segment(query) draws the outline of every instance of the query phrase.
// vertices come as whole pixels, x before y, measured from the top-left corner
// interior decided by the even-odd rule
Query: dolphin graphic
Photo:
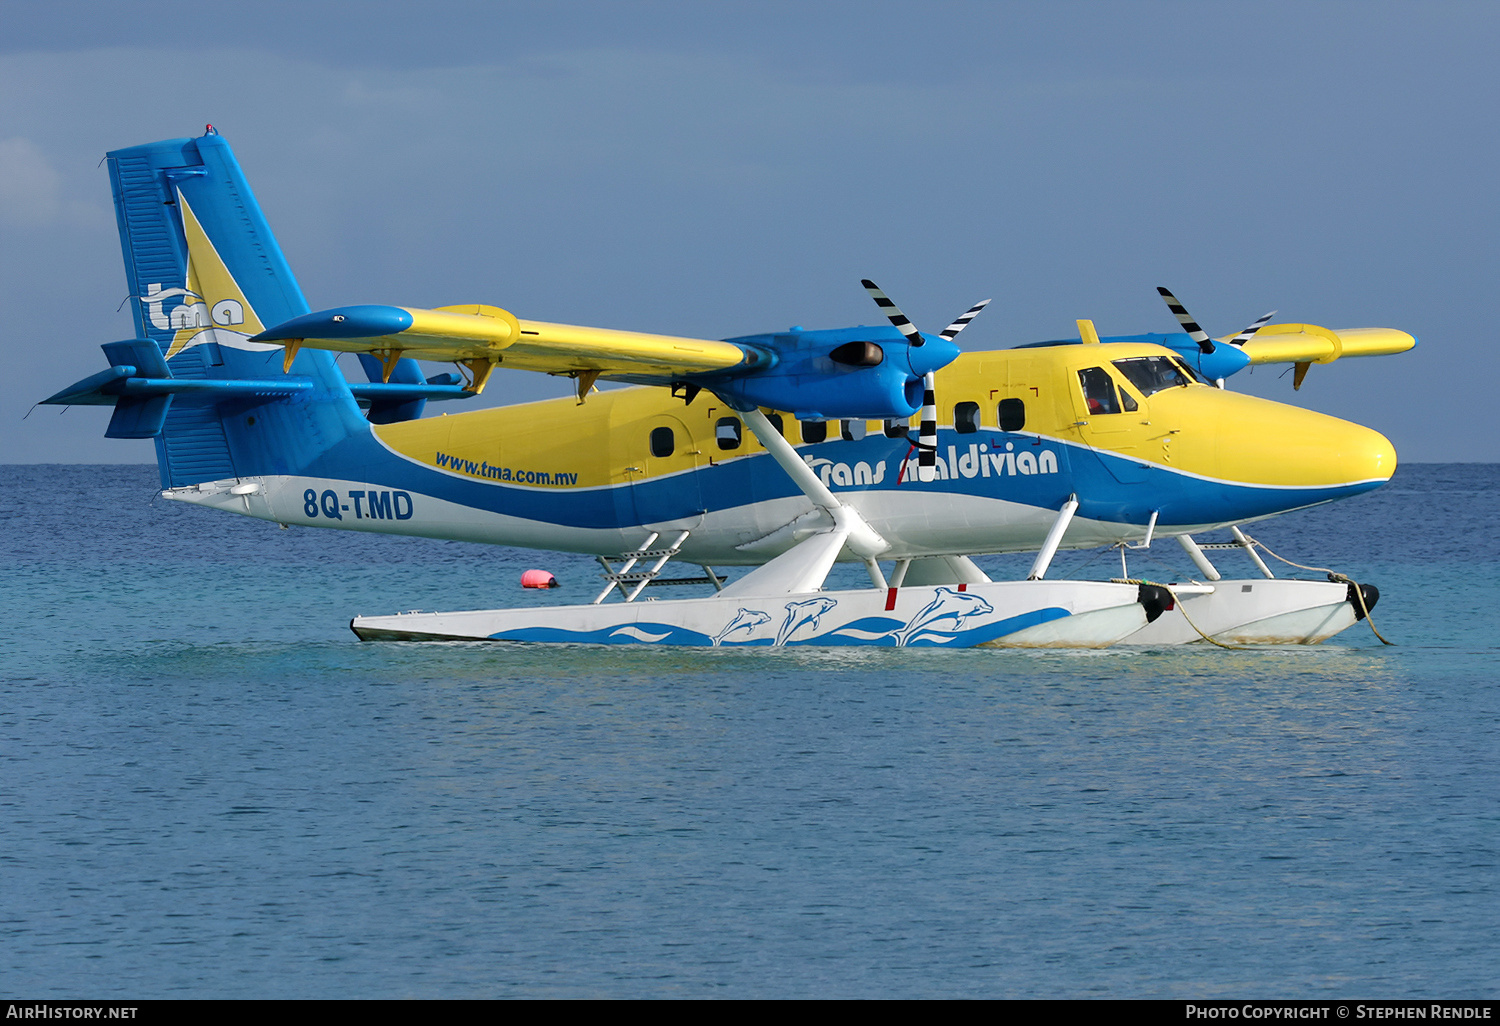
[[[962,630],[966,620],[993,612],[993,607],[984,599],[976,595],[958,592],[947,587],[939,587],[933,600],[916,614],[904,628],[894,632],[897,644],[903,647],[920,634],[930,630],[940,633],[956,634]],[[951,626],[937,628],[936,625],[951,620]]]
[[[780,628],[774,644],[780,646],[786,644],[801,627],[808,625],[816,627],[822,614],[837,605],[837,600],[825,597],[819,597],[795,603],[790,603],[786,606],[787,616]]]
[[[744,631],[748,635],[757,627],[770,621],[770,616],[764,612],[740,608],[735,616],[720,633],[712,638],[712,645],[717,647],[733,633]]]

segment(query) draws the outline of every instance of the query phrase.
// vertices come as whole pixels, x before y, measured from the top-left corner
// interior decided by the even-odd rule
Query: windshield
[[[1164,356],[1153,356],[1114,361],[1114,366],[1146,397],[1166,388],[1189,385],[1192,381],[1172,360]]]
[[[1214,382],[1208,379],[1208,378],[1179,356],[1174,356],[1170,358],[1175,366],[1186,373],[1195,382],[1212,387],[1216,387]]]

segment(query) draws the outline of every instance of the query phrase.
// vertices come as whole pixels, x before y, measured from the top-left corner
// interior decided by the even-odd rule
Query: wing
[[[289,361],[299,346],[376,355],[390,368],[401,357],[457,363],[471,371],[477,393],[494,366],[570,375],[590,380],[601,377],[665,384],[704,373],[753,370],[774,364],[775,354],[754,345],[522,320],[498,307],[475,304],[428,310],[389,306],[350,306],[303,315],[254,336],[253,341],[285,345]]]
[[[642,384],[669,386],[688,403],[705,388],[738,411],[762,407],[788,412],[801,419],[892,419],[909,417],[920,407],[926,376],[951,363],[960,353],[952,339],[983,306],[976,305],[940,336],[925,336],[908,323],[900,330],[893,325],[812,331],[794,327],[785,333],[710,340],[521,320],[504,309],[477,304],[428,310],[389,306],[349,306],[300,316],[254,336],[252,342],[283,345],[288,373],[300,346],[378,357],[386,383],[404,357],[455,363],[469,373],[468,392],[479,393],[495,366],[574,376],[581,404],[598,377]]]
[[[1364,328],[1332,330],[1315,325],[1287,323],[1264,326],[1241,346],[1251,364],[1284,363],[1328,363],[1340,358],[1388,355],[1409,351],[1418,343],[1415,337],[1400,330],[1385,328]]]

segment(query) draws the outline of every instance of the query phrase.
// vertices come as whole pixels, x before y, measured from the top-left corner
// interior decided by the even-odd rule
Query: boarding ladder
[[[601,603],[618,587],[626,602],[633,602],[647,586],[712,584],[716,592],[721,591],[726,578],[718,576],[707,564],[700,564],[706,576],[678,578],[660,578],[660,573],[667,563],[680,552],[681,547],[691,532],[683,529],[669,546],[662,548],[653,548],[660,537],[659,533],[652,532],[639,549],[622,553],[616,558],[625,561],[620,569],[615,571],[607,557],[595,556],[604,569],[603,577],[609,582],[604,590],[594,599],[592,605]],[[648,570],[633,570],[639,560],[655,559],[654,564]]]
[[[1247,536],[1237,527],[1230,527],[1235,540],[1231,542],[1215,543],[1200,543],[1195,546],[1201,550],[1229,550],[1240,549],[1246,552],[1264,577],[1268,579],[1274,579],[1274,575],[1265,562],[1255,550],[1257,542]]]

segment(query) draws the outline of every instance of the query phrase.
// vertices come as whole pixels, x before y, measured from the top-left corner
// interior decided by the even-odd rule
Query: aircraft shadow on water
[[[226,141],[210,128],[205,136],[130,147],[107,155],[138,337],[102,346],[110,367],[44,401],[113,406],[108,437],[154,438],[165,497],[280,523],[492,543],[591,554],[603,565],[607,585],[593,604],[355,618],[351,627],[363,639],[449,639],[709,645],[1074,646],[1318,642],[1365,617],[1377,593],[1347,580],[1276,580],[1237,525],[1375,489],[1392,476],[1397,456],[1384,436],[1356,424],[1224,389],[1224,379],[1255,363],[1293,363],[1298,387],[1311,364],[1410,350],[1416,340],[1400,330],[1256,322],[1234,337],[1212,340],[1164,288],[1182,332],[1100,338],[1090,321],[1079,321],[1079,338],[962,354],[953,340],[985,304],[976,304],[936,336],[920,332],[872,281],[863,283],[888,323],[709,340],[538,322],[483,303],[428,309],[366,305],[311,312]],[[1202,580],[1179,583],[1050,580],[1045,575],[1058,548],[1141,547],[1170,536],[1193,558]],[[578,397],[424,418],[426,403],[478,395],[497,367],[541,371],[575,378]],[[1227,527],[1263,572],[1253,579],[1225,581],[1191,535]],[[1027,580],[992,582],[970,557],[980,553],[1037,552]],[[863,562],[869,588],[822,590],[835,561]],[[696,584],[712,592],[701,598],[638,601],[648,586]],[[348,382],[335,361],[355,352],[369,381]],[[701,576],[670,577],[662,571],[673,560],[703,567]],[[417,360],[452,362],[456,372],[427,377]],[[730,584],[713,566],[753,567]],[[641,387],[596,391],[599,378]]]

